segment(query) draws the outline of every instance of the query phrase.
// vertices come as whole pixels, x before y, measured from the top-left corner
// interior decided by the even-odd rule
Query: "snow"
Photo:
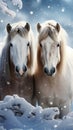
[[[2,0],[0,0],[0,9],[1,9],[3,13],[7,14],[14,18],[15,16],[16,18],[16,12],[10,9],[9,8],[7,4],[7,3]],[[18,6],[19,9],[22,9],[23,5],[22,0],[11,0],[13,5],[16,6]],[[6,0],[6,1],[7,1],[8,0]]]
[[[37,0],[37,3],[41,3],[41,0]]]
[[[13,17],[17,16],[16,15],[16,14],[13,10],[9,9],[6,3],[1,0],[0,3],[0,8],[2,11],[2,12],[7,14]]]
[[[64,12],[65,10],[64,6],[61,11]]]
[[[50,9],[50,5],[48,5],[48,9]]]
[[[0,22],[3,23],[3,20],[1,18]]]
[[[36,106],[36,107],[33,106],[24,99],[25,98],[20,97],[17,95],[9,96],[9,95],[5,97],[3,101],[0,101],[0,130],[73,130],[73,112],[69,113],[67,116],[63,117],[63,119],[62,120],[57,118],[55,119],[56,116],[59,115],[59,109],[57,107],[45,108],[44,109],[40,106]]]
[[[33,15],[33,11],[30,11],[30,14]]]
[[[18,6],[19,9],[22,9],[23,5],[22,0],[11,0],[14,6]]]

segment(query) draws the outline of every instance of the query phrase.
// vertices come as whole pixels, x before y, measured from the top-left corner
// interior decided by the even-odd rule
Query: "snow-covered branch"
[[[16,15],[15,11],[14,11],[10,9],[9,8],[7,4],[7,3],[2,0],[0,2],[0,9],[1,9],[3,13],[10,15],[11,17],[15,17]],[[11,1],[14,6],[18,6],[19,10],[20,8],[21,10],[23,5],[22,0],[11,0]]]
[[[0,130],[73,130],[73,112],[70,113],[65,117],[61,120],[62,119],[55,119],[56,116],[59,115],[59,109],[57,107],[45,108],[44,109],[40,106],[35,107],[33,106],[29,103],[23,98],[20,98],[20,97],[16,95],[10,96],[7,95],[2,102],[1,100],[0,103]]]
[[[19,10],[20,8],[21,10],[23,5],[22,0],[11,0],[14,6],[18,6]]]
[[[16,15],[16,14],[13,10],[9,9],[6,3],[1,0],[0,3],[0,8],[2,11],[2,12],[7,14],[13,17],[17,16]]]

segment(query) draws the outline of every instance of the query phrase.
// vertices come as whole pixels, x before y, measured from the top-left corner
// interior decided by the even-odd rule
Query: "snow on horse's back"
[[[39,22],[37,25],[38,35],[37,60],[37,68],[35,72],[35,81],[36,97],[37,101],[38,99],[38,104],[43,106],[44,107],[50,107],[52,106],[59,107],[60,111],[60,115],[61,117],[69,112],[70,104],[72,99],[73,93],[73,79],[72,81],[73,73],[73,49],[67,46],[67,34],[65,30],[64,30],[60,24],[53,20],[49,20],[41,24]]]
[[[33,42],[33,35],[31,27],[29,23],[23,21],[12,24],[8,23],[6,27],[7,31],[7,36],[5,45],[2,50],[2,53],[0,63],[0,99],[3,99],[5,95],[9,95],[18,94],[20,96],[24,97],[27,101],[31,102],[33,93],[33,78],[32,74],[33,58],[33,48],[32,50]]]

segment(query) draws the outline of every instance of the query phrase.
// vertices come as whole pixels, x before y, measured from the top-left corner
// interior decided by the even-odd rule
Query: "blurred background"
[[[36,25],[39,21],[41,23],[45,21],[46,20],[54,19],[55,20],[59,22],[64,28],[67,32],[69,36],[70,41],[69,42],[68,44],[72,47],[73,47],[73,0],[0,0],[0,41],[1,43],[3,39],[6,34],[5,35],[6,31],[5,28],[7,23],[12,23],[23,20],[26,21],[30,22],[30,23],[32,26],[33,30],[36,36]]]

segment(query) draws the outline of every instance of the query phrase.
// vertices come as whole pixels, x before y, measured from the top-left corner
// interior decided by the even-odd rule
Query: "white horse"
[[[3,99],[5,95],[9,95],[18,94],[18,95],[23,97],[28,101],[31,103],[32,103],[33,91],[33,77],[32,73],[33,59],[33,41],[34,43],[33,37],[32,28],[31,30],[30,24],[23,21],[22,22],[18,22],[11,25],[9,24],[8,23],[6,27],[7,31],[7,38],[5,46],[3,48],[1,57],[0,62],[0,99]]]
[[[36,98],[38,102],[38,104],[44,107],[58,107],[60,110],[60,117],[64,116],[65,115],[70,111],[70,107],[73,95],[73,49],[68,46],[66,42],[67,38],[67,34],[65,30],[61,27],[61,25],[57,23],[57,22],[53,20],[49,20],[41,24],[39,23],[37,24],[38,36],[38,41],[37,58],[37,68],[35,74],[35,82]]]

